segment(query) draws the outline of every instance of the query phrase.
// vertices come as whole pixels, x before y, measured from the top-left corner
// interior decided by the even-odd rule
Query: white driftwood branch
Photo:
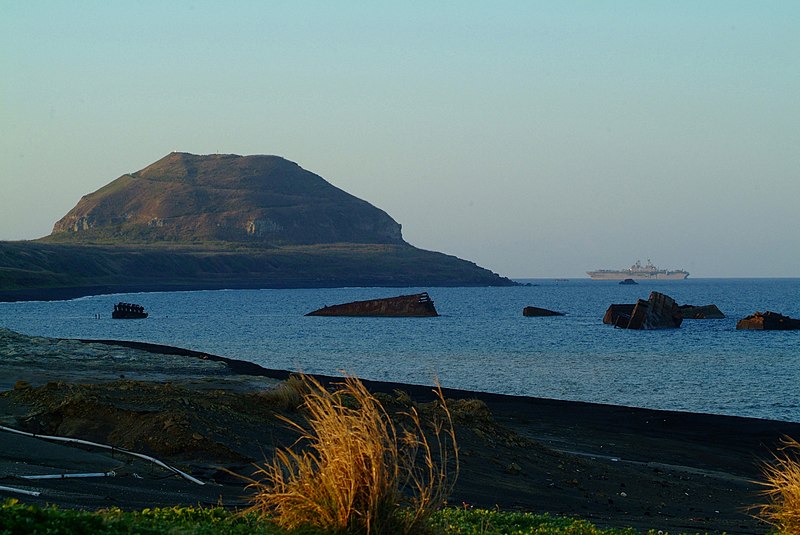
[[[96,443],[79,439],[30,433],[0,425],[0,431],[4,431],[49,441],[61,442],[75,444],[80,444],[108,450],[143,459],[168,470],[189,481],[199,485],[205,485],[205,483],[196,478],[153,457],[143,454],[108,445]]]

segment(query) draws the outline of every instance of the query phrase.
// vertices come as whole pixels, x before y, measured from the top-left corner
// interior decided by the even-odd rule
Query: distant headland
[[[509,286],[517,283],[457,257],[416,248],[403,240],[400,224],[382,210],[342,190],[292,162],[278,156],[200,155],[174,152],[139,171],[123,175],[83,198],[55,224],[51,235],[34,241],[0,242],[0,300],[61,299],[86,295],[124,292],[235,288],[280,288],[364,286],[406,287],[411,286]]]

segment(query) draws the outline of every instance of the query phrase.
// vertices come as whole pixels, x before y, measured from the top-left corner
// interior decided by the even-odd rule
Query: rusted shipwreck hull
[[[523,316],[528,317],[539,317],[560,316],[564,316],[565,314],[561,312],[551,310],[533,306],[528,306],[523,309]]]
[[[686,304],[678,306],[683,319],[725,319],[725,314],[714,304],[695,306]]]
[[[737,322],[736,329],[741,330],[800,330],[800,319],[796,319],[774,312],[768,311],[763,313],[757,312],[742,319]]]
[[[612,325],[619,328],[643,330],[655,329],[674,328],[680,327],[683,318],[675,301],[667,295],[652,291],[648,300],[638,300],[636,304],[613,304],[609,306],[603,319],[603,323]]]
[[[355,316],[378,317],[431,317],[438,316],[434,303],[427,293],[423,293],[386,298],[352,302],[324,307],[306,314],[306,316]]]

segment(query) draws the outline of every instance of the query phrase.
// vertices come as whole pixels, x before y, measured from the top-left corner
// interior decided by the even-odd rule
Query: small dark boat
[[[148,313],[145,312],[143,306],[136,304],[120,302],[115,305],[112,314],[112,319],[140,319],[148,317]]]
[[[619,282],[620,285],[635,285],[639,284],[633,279],[631,278],[627,278]]]

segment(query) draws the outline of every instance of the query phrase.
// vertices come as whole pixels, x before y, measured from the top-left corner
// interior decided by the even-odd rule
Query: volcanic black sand
[[[291,445],[296,437],[278,417],[300,414],[279,393],[287,372],[267,370],[248,363],[170,347],[135,343],[87,342],[26,337],[0,328],[0,425],[35,433],[74,437],[151,455],[205,483],[200,485],[150,462],[116,451],[54,442],[0,431],[0,497],[15,497],[24,502],[86,508],[110,507],[135,508],[184,504],[247,506],[246,482],[230,473],[251,474],[255,462],[271,457],[274,448]],[[769,460],[783,436],[800,437],[800,423],[652,410],[460,391],[445,389],[457,423],[461,469],[450,505],[540,512],[584,518],[602,526],[650,528],[680,532],[767,533],[770,527],[751,516],[753,506],[765,500],[760,494],[761,463]],[[433,400],[431,387],[364,381],[387,407]],[[115,476],[60,479],[24,479],[23,475],[110,472]]]

